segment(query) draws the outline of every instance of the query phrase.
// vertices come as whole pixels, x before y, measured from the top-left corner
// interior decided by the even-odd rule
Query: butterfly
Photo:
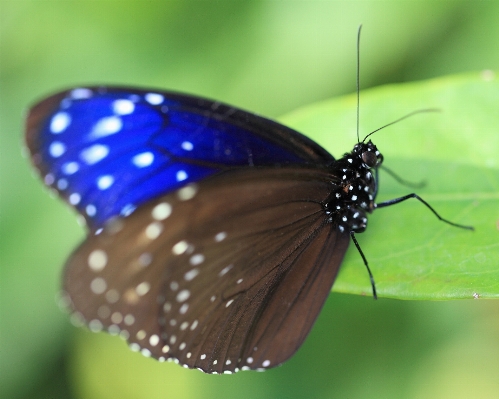
[[[105,86],[72,88],[55,94],[34,105],[27,114],[25,139],[32,163],[46,185],[74,208],[88,228],[87,238],[67,260],[63,277],[63,300],[76,323],[87,325],[93,332],[104,330],[127,340],[131,349],[162,361],[172,361],[207,373],[228,374],[241,370],[264,370],[282,364],[298,350],[311,329],[331,289],[351,239],[355,243],[369,274],[375,299],[377,295],[373,276],[355,235],[366,230],[368,213],[415,197],[441,220],[456,227],[474,229],[445,220],[416,193],[376,204],[378,173],[384,157],[369,137],[377,131],[415,113],[410,114],[368,134],[363,140],[358,139],[352,151],[337,159],[307,137],[276,122],[212,100],[160,90]]]

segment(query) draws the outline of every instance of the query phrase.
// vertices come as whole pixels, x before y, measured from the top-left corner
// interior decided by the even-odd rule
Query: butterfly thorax
[[[345,231],[351,231],[359,233],[365,231],[367,224],[367,214],[372,212],[376,206],[374,202],[377,190],[376,180],[373,174],[373,170],[379,167],[383,160],[383,156],[377,149],[371,141],[367,143],[360,143],[356,144],[351,153],[345,153],[342,158],[334,162],[330,167],[339,180],[339,183],[334,183],[334,188],[324,206],[327,214],[330,215],[330,221],[336,223],[338,228],[341,232]]]

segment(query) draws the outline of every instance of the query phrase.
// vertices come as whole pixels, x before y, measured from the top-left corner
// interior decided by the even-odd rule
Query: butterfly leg
[[[435,210],[435,209],[419,196],[415,192],[407,195],[397,198],[389,200],[376,204],[375,203],[375,208],[381,208],[400,203],[408,199],[414,198],[418,200],[424,204],[427,208],[431,210],[434,215],[440,220],[444,222],[453,226],[470,230],[474,230],[473,226],[467,226],[454,223],[448,220],[441,217]]]
[[[373,293],[373,298],[377,300],[377,295],[374,278],[368,264],[367,260],[356,239],[355,234],[352,230],[350,234],[353,241],[357,249],[361,256],[369,274],[370,279]]]

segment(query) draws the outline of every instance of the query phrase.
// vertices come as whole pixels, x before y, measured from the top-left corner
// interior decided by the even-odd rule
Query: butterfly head
[[[366,169],[377,168],[382,164],[383,160],[383,155],[379,151],[374,143],[370,139],[367,143],[361,142],[355,145],[353,150],[353,154],[354,158],[359,159],[361,167]]]

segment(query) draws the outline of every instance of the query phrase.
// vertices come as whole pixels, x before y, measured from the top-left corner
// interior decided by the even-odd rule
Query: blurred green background
[[[355,45],[357,26],[364,23],[362,43],[362,87],[431,78],[454,73],[499,68],[499,54],[497,50],[499,1],[54,1],[0,1],[0,306],[0,396],[7,398],[302,398],[496,398],[499,391],[499,302],[493,301],[406,302],[332,293],[306,343],[291,360],[279,368],[263,373],[247,372],[229,376],[209,376],[171,364],[160,364],[130,351],[120,339],[73,328],[55,303],[62,264],[71,250],[85,236],[71,212],[58,201],[52,200],[37,179],[33,179],[27,160],[21,157],[22,119],[29,103],[62,87],[88,83],[119,83],[166,88],[210,97],[275,118],[312,102],[355,91]]]

